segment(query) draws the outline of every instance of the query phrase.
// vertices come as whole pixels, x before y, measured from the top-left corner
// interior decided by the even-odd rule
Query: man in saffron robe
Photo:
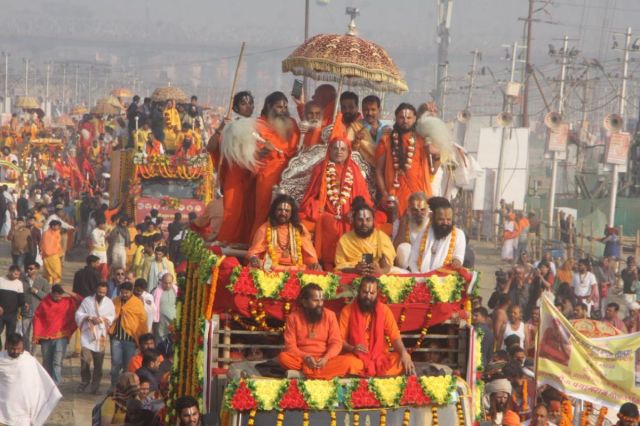
[[[181,122],[179,113],[175,105],[175,100],[169,100],[163,112],[165,121],[164,134],[164,143],[167,148],[167,150],[172,152],[176,150],[178,136],[181,130]]]
[[[267,96],[261,115],[256,122],[256,130],[260,137],[259,143],[261,148],[258,154],[261,165],[256,174],[255,199],[255,214],[252,229],[252,235],[264,223],[267,218],[273,190],[280,182],[281,175],[288,163],[290,158],[296,153],[300,134],[296,123],[289,115],[287,97],[281,92],[274,92]]]
[[[455,270],[459,269],[463,264],[466,246],[466,238],[463,232],[453,225],[453,210],[449,201],[443,197],[431,197],[427,203],[432,213],[430,220],[418,235],[412,236],[407,227],[401,225],[396,241],[402,241],[397,248],[397,254],[396,265],[413,273],[425,273],[445,267],[449,267]],[[412,194],[407,213],[416,214],[416,210],[420,209],[426,199],[423,193]]]
[[[149,133],[147,137],[147,141],[145,145],[144,150],[145,154],[150,157],[164,155],[165,151],[162,143],[154,137],[153,133]]]
[[[299,124],[301,135],[303,139],[302,146],[306,148],[322,143],[321,134],[322,129],[321,126],[323,118],[323,112],[321,106],[316,101],[309,101],[304,106],[304,111],[303,120]]]
[[[301,215],[303,219],[313,225],[315,240],[315,246],[318,257],[325,270],[332,270],[334,266],[336,246],[339,238],[351,229],[349,214],[351,210],[351,200],[358,196],[362,197],[367,204],[372,204],[366,181],[359,166],[351,158],[351,151],[348,143],[340,139],[335,139],[328,145],[326,158],[320,163],[314,167],[308,187],[301,203]]]
[[[312,283],[307,285],[302,289],[298,299],[299,308],[293,312],[287,317],[284,334],[285,348],[278,357],[279,364],[285,369],[301,371],[307,379],[330,379],[356,373],[361,363],[355,358],[340,355],[343,345],[338,322],[334,313],[330,310],[323,307],[323,292],[320,286]]]
[[[251,117],[254,110],[254,99],[250,91],[242,91],[235,94],[232,103],[232,109],[239,116],[233,121],[227,125],[223,119],[208,142],[207,148],[217,169],[218,188],[221,188],[223,209],[222,225],[216,239],[226,243],[237,243],[247,245],[251,240],[251,229],[253,225],[253,207],[255,199],[255,177],[254,172],[257,167],[256,148],[254,133],[254,123]],[[211,214],[206,214],[207,218],[198,219],[196,225],[202,227],[211,222]]]
[[[247,253],[247,258],[251,266],[268,270],[303,270],[307,268],[315,270],[321,269],[317,258],[316,252],[308,232],[300,222],[297,205],[293,198],[284,194],[278,196],[272,203],[267,222],[263,223],[254,235],[252,243]]]
[[[428,152],[423,138],[415,132],[416,116],[415,107],[407,103],[402,103],[395,110],[395,123],[391,132],[383,136],[375,151],[376,171],[376,184],[383,201],[387,200],[390,196],[394,196],[398,199],[399,215],[403,215],[407,208],[408,199],[411,194],[417,192],[424,192],[429,198],[432,193],[430,181],[431,177]]]
[[[356,374],[367,377],[380,376],[396,376],[402,374],[415,375],[415,368],[410,355],[403,344],[398,326],[389,307],[378,300],[378,282],[376,278],[371,276],[364,276],[361,281],[357,297],[354,301],[343,308],[340,314],[339,323],[343,341],[343,351],[356,362],[360,362],[362,367]],[[388,338],[394,348],[394,352],[389,352],[386,338]]]
[[[390,272],[396,256],[396,253],[391,240],[388,235],[374,226],[374,211],[361,198],[357,198],[352,205],[353,230],[345,234],[339,239],[335,258],[336,270],[348,273],[353,273],[361,275],[376,275]]]
[[[322,129],[333,122],[336,98],[337,95],[336,90],[331,84],[322,84],[316,88],[310,100],[320,106],[322,113],[321,123],[319,127]],[[299,116],[301,119],[305,119],[304,108],[305,106],[304,99],[300,99],[294,98]]]
[[[49,228],[42,234],[42,238],[40,244],[41,254],[43,261],[45,279],[46,277],[50,284],[56,284],[60,282],[62,278],[62,264],[61,259],[64,254],[61,242],[61,235],[60,231],[62,225],[60,221],[56,220],[52,220],[49,224]]]

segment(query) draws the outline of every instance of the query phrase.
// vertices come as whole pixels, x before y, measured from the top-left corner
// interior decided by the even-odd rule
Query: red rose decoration
[[[412,291],[407,298],[404,303],[429,303],[431,298],[430,292],[426,285],[427,284],[423,282],[419,282],[415,284],[415,285]]]
[[[431,400],[424,392],[418,380],[418,376],[408,376],[404,392],[399,405],[425,406],[431,404]]]
[[[288,386],[287,390],[280,400],[279,405],[280,409],[285,410],[307,410],[309,407],[305,400],[303,395],[299,389],[296,379],[291,379]]]
[[[360,379],[356,388],[352,392],[350,396],[350,406],[353,408],[364,408],[379,407],[380,403],[375,394],[369,389],[367,379]]]
[[[249,268],[242,268],[240,273],[233,287],[233,293],[238,294],[250,296],[257,296],[258,292],[257,288],[256,288],[252,278],[249,273]]]
[[[301,286],[298,278],[296,274],[292,274],[289,278],[284,284],[279,296],[282,300],[287,301],[292,301],[296,300],[301,290]]]
[[[257,407],[257,402],[253,396],[250,390],[247,386],[245,382],[241,380],[239,385],[231,399],[230,404],[233,409],[237,411],[246,411],[258,408]]]

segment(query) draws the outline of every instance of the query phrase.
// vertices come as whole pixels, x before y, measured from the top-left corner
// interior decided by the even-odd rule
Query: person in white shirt
[[[578,302],[581,302],[587,305],[588,309],[587,315],[590,316],[592,307],[598,303],[598,291],[597,280],[594,274],[588,270],[589,268],[589,261],[586,259],[580,259],[578,262],[578,271],[573,274],[572,285],[574,294]]]
[[[151,332],[154,319],[156,313],[157,307],[154,301],[153,295],[147,291],[148,284],[146,280],[142,278],[135,279],[134,287],[133,291],[134,295],[141,299],[143,303],[145,309],[147,321],[147,329]]]
[[[62,205],[57,205],[55,209],[54,213],[47,217],[44,225],[43,232],[49,229],[50,223],[54,220],[60,221],[62,229],[71,230],[75,229],[74,226],[68,223],[62,219],[60,215],[64,215],[64,209]]]
[[[426,273],[447,266],[458,270],[463,264],[466,246],[466,239],[463,232],[453,225],[453,209],[449,201],[443,197],[431,197],[427,203],[431,212],[431,218],[426,227],[416,232],[412,239],[410,231],[408,241],[398,245],[396,263],[398,267],[413,273]],[[412,194],[415,198],[416,208],[420,205],[420,195]],[[402,232],[398,232],[398,238],[403,238]]]
[[[108,286],[106,282],[100,282],[97,287],[95,295],[89,296],[84,299],[75,314],[75,320],[80,330],[81,358],[81,382],[78,388],[78,392],[83,392],[91,383],[91,392],[95,394],[99,393],[99,388],[102,377],[103,366],[106,344],[108,340],[108,330],[115,318],[115,308],[113,302],[107,296]],[[93,362],[93,374],[91,374],[91,362]]]

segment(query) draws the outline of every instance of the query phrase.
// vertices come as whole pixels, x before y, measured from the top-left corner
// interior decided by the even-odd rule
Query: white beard
[[[223,131],[221,147],[221,157],[231,164],[236,164],[243,168],[254,171],[260,166],[257,157],[257,135],[255,131],[255,120],[250,118],[239,118],[226,125]]]

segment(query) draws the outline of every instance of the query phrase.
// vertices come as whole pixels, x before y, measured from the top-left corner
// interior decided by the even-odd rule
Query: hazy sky
[[[72,59],[76,50],[64,47],[68,40],[78,38],[83,40],[114,39],[123,43],[153,40],[180,45],[196,43],[203,48],[189,53],[196,61],[233,55],[242,40],[248,43],[247,52],[253,55],[254,66],[267,66],[266,72],[271,75],[278,72],[278,64],[303,38],[304,0],[239,0],[233,1],[211,0],[34,0],[28,1],[0,0],[0,47],[18,57],[28,56],[37,61],[39,56],[55,55],[54,60]],[[435,22],[436,0],[324,0],[325,6],[318,0],[310,0],[311,9],[310,34],[345,32],[348,19],[344,13],[346,6],[357,6],[361,14],[357,21],[360,35],[385,47],[406,75],[411,87],[424,95],[432,88],[435,59]],[[554,60],[547,55],[547,44],[561,45],[559,39],[565,34],[577,40],[572,42],[590,58],[610,59],[609,67],[614,68],[621,53],[611,50],[613,31],[622,31],[640,21],[640,0],[552,0],[543,12],[537,13],[536,18],[557,24],[538,23],[534,24],[534,63],[554,76]],[[482,65],[490,65],[503,78],[508,62],[501,59],[505,50],[502,46],[521,39],[523,23],[517,19],[526,15],[528,0],[454,0],[450,54],[453,75],[462,80],[470,67],[472,49],[477,48],[483,52]],[[147,52],[131,51],[130,56],[153,59],[153,54],[163,52],[160,47]],[[38,49],[48,42],[58,39],[57,49]],[[289,77],[277,81],[283,86],[290,87]],[[177,52],[177,66],[183,61]],[[490,85],[489,77],[483,77],[483,82]],[[18,45],[15,37],[25,37]],[[623,36],[617,36],[619,43],[623,45]],[[640,25],[636,29],[640,35]]]

